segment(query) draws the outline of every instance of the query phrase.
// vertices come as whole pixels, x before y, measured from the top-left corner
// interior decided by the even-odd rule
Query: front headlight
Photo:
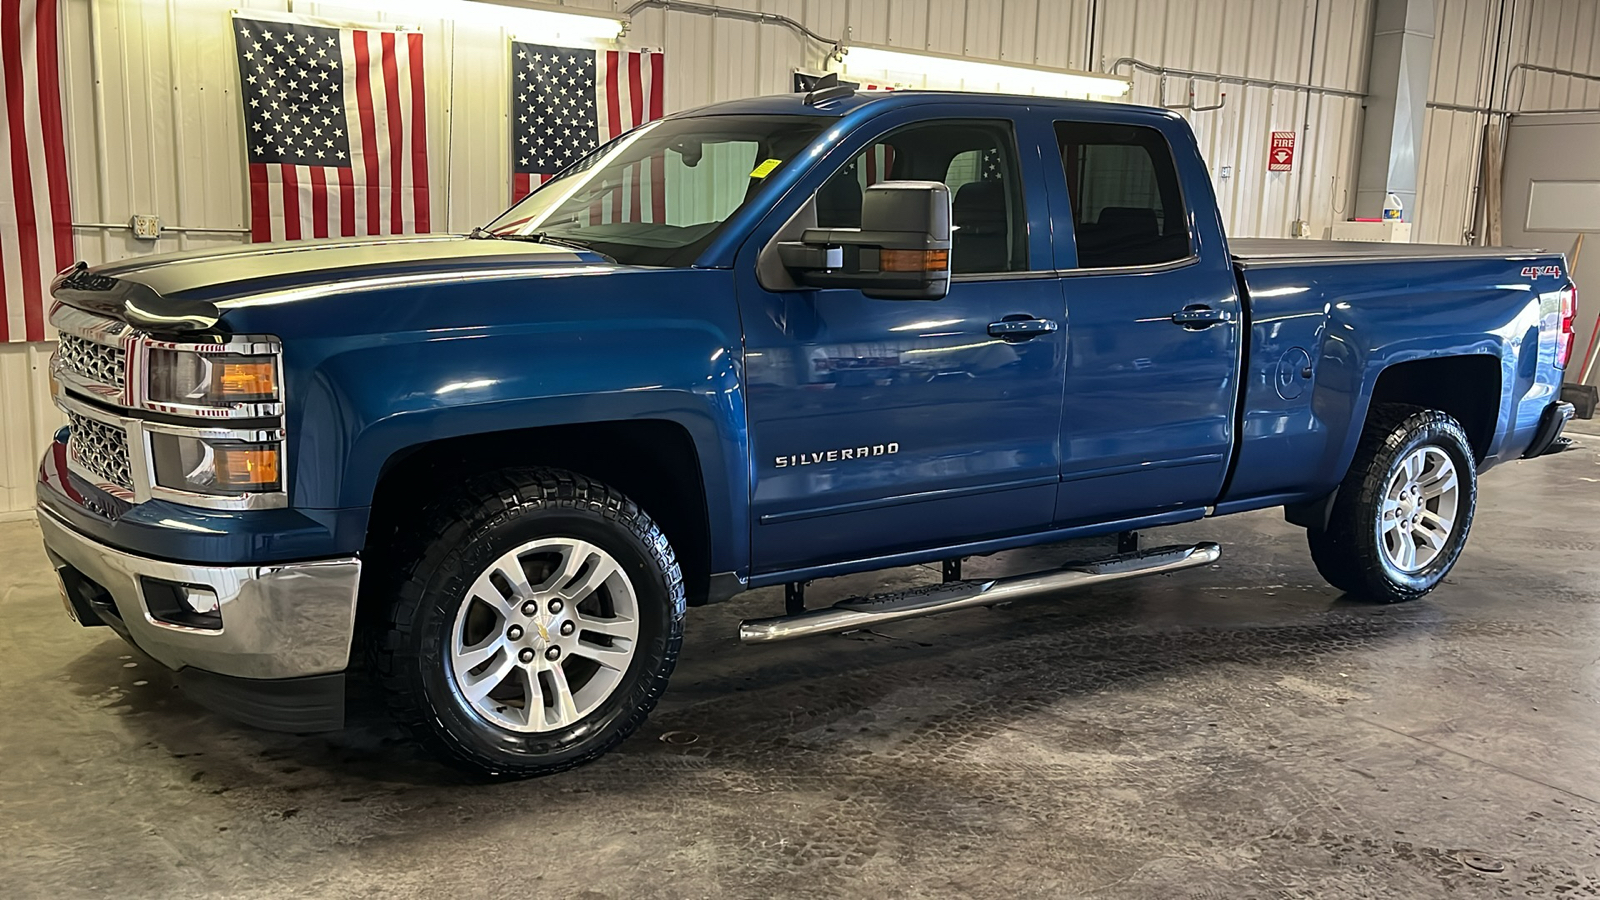
[[[232,495],[247,492],[275,491],[280,489],[280,445],[202,438],[154,431],[150,436],[156,484],[162,487],[195,493]]]
[[[275,402],[281,398],[276,357],[269,355],[246,355],[230,353],[202,353],[183,350],[152,349],[150,353],[148,399],[156,403],[195,406],[227,407],[241,403]]]

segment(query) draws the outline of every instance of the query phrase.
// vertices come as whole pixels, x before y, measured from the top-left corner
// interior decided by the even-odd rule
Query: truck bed
[[[1501,247],[1482,247],[1453,245],[1251,238],[1229,240],[1229,249],[1237,265],[1245,268],[1309,263],[1352,262],[1391,260],[1445,259],[1475,258],[1516,259],[1540,255],[1546,251]]]

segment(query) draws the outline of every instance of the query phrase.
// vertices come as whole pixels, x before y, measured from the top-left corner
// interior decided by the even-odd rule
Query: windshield
[[[637,129],[604,146],[526,197],[480,232],[480,236],[580,244],[628,265],[686,266],[692,263],[727,219],[759,192],[766,180],[785,166],[832,120],[807,116],[734,116],[724,115],[662,120]]]

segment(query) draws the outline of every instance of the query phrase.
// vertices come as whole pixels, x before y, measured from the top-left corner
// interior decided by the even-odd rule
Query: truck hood
[[[281,297],[299,292],[317,293],[422,278],[469,278],[488,272],[532,275],[578,268],[606,268],[609,264],[598,254],[555,245],[450,235],[270,244],[143,257],[87,268],[81,264],[57,279],[51,290],[64,303],[118,316],[141,326],[182,332],[204,329],[215,322],[221,310],[265,296]]]

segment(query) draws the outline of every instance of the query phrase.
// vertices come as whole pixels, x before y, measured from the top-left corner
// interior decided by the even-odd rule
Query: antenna
[[[811,91],[807,93],[804,99],[805,105],[812,106],[831,100],[854,95],[858,86],[854,83],[840,81],[837,73],[830,72],[820,77],[813,86]]]

